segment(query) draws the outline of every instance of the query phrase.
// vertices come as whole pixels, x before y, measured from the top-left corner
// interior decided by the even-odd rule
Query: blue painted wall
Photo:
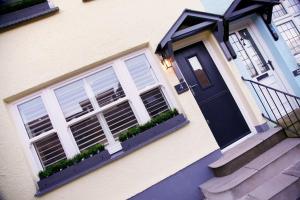
[[[233,1],[234,0],[201,0],[201,4],[202,4],[205,10],[203,11],[207,12],[221,15],[224,14],[227,9]]]
[[[129,199],[132,200],[198,200],[205,199],[199,187],[200,184],[213,177],[213,173],[208,167],[209,164],[217,160],[221,155],[221,150],[217,150],[196,162],[185,168],[173,175],[156,184],[142,192]]]

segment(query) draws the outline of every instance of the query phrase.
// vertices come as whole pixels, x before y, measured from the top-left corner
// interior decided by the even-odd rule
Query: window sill
[[[112,155],[109,155],[108,151],[106,150],[94,156],[83,161],[76,165],[72,166],[49,177],[42,180],[38,181],[39,188],[35,196],[41,196],[76,179],[97,169],[103,166],[121,158],[142,147],[171,133],[179,129],[190,122],[181,114],[180,114],[158,125],[143,132],[136,136],[125,141],[121,143],[123,148],[122,151]]]
[[[58,11],[59,11],[59,7],[50,8],[49,4],[47,2],[43,3],[42,3],[26,8],[13,12],[1,15],[0,16],[0,31],[3,31],[14,27],[18,25],[20,25],[26,22],[30,22],[36,19],[53,14]]]

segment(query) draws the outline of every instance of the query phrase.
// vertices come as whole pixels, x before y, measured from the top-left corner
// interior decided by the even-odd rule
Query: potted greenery
[[[133,127],[120,134],[119,139],[121,143],[123,150],[126,151],[138,148],[159,138],[167,134],[172,132],[186,124],[188,122],[186,118],[175,109],[173,110],[169,110],[164,112],[153,118],[148,122],[144,124]]]
[[[111,156],[102,144],[97,144],[88,148],[75,156],[71,159],[62,160],[54,164],[47,167],[39,173],[40,181],[38,181],[39,191],[48,190],[54,187],[58,184],[60,185],[67,180],[71,180],[83,175],[83,174],[87,173],[92,170],[92,168],[102,165],[105,161],[109,160]]]

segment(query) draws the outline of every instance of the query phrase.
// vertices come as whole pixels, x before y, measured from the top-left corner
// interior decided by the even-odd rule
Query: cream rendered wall
[[[17,99],[54,83],[103,63],[108,60],[126,53],[128,49],[139,49],[149,43],[149,49],[153,51],[159,41],[185,8],[201,10],[199,0],[166,0],[162,1],[128,0],[97,0],[87,3],[71,0],[53,0],[54,4],[60,8],[60,12],[50,17],[36,21],[2,33],[0,35],[0,127],[0,199],[11,200],[25,200],[36,199],[34,195],[36,188],[33,175],[24,150],[25,149],[18,131],[9,112],[9,104]],[[189,91],[179,96],[175,95],[181,109],[188,117],[190,124],[176,132],[96,171],[72,182],[54,191],[39,198],[47,200],[80,199],[125,199],[136,194],[194,162],[218,148],[216,143],[193,97]],[[170,89],[177,81],[174,72],[167,70],[163,73],[170,83]]]

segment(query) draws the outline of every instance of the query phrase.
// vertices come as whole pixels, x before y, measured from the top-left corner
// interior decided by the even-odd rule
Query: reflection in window
[[[273,8],[272,16],[274,20],[275,19],[279,17],[283,16],[287,14],[287,12],[283,6],[282,4],[277,4],[279,5],[275,5]]]
[[[167,111],[169,108],[169,106],[160,88],[156,88],[154,89],[142,94],[141,97],[142,100],[148,112],[151,117],[154,117],[158,115],[163,112]]]
[[[189,57],[188,61],[190,65],[191,65],[198,80],[202,88],[206,88],[210,86],[211,84],[209,79],[206,73],[203,69],[197,57],[195,56],[194,56],[190,58]]]
[[[251,77],[254,77],[258,75],[258,73],[253,64],[251,60],[250,59],[249,55],[248,55],[240,41],[239,42],[238,35],[235,33],[233,33],[229,35],[229,40],[233,48],[237,54],[237,56],[243,63],[246,67],[248,72],[250,73]]]
[[[289,47],[294,55],[300,54],[300,34],[295,25],[292,21],[289,21],[282,24],[277,26],[277,27],[283,38],[286,42]]]
[[[264,58],[263,57],[254,41],[247,29],[242,29],[244,30],[240,30],[239,33],[241,37],[241,41],[243,45],[244,48],[246,48],[251,59],[255,66],[257,66],[262,73],[268,71],[269,69]]]
[[[137,56],[128,60],[125,62],[132,77],[136,85],[136,86],[139,90],[144,88],[150,85],[152,85],[156,82],[154,77],[152,71],[151,67],[145,55],[143,54],[138,56]]]
[[[46,110],[42,101],[41,97],[38,97],[34,99],[20,105],[18,107],[20,113],[27,132],[29,136],[29,138],[32,138],[50,130],[53,129],[52,124]]]
[[[54,91],[56,95],[63,112],[67,122],[73,119],[81,116],[89,112],[93,111],[93,109],[92,105],[85,92],[83,85],[83,80],[78,80],[80,81],[77,81],[62,87]]]
[[[287,0],[288,7],[292,10],[292,13],[299,13],[300,11],[300,4],[299,0]]]
[[[102,144],[107,144],[107,141],[101,126],[96,116],[93,116],[70,126],[70,128],[72,132],[79,149],[81,151],[95,144],[101,143]]]
[[[92,88],[96,98],[99,105],[100,106],[104,106],[121,98],[125,96],[125,94],[112,68],[110,66],[110,68],[103,70],[92,75],[87,78],[88,83],[89,83]]]
[[[104,112],[103,114],[112,134],[113,134],[114,138],[118,138],[119,134],[123,131],[134,126],[138,123],[136,118],[128,102],[123,102],[125,103],[122,103],[112,107]]]
[[[39,158],[44,168],[57,162],[61,160],[66,159],[66,156],[62,146],[58,137],[56,133],[54,133],[41,139],[36,142],[33,143],[34,146],[37,152]]]

